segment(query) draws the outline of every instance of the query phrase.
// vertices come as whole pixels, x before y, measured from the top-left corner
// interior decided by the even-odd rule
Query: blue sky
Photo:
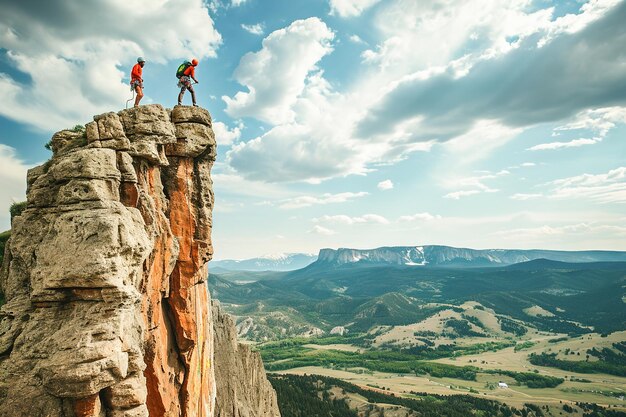
[[[323,247],[359,247],[435,244],[484,248],[626,249],[626,5],[625,1],[473,0],[338,0],[102,1],[97,3],[63,0],[45,3],[27,0],[19,2],[1,1],[0,45],[0,229],[9,228],[8,205],[24,198],[26,170],[51,156],[43,146],[55,131],[90,121],[93,115],[123,108],[128,97],[128,74],[137,56],[144,56],[145,102],[174,106],[177,95],[175,69],[183,59],[199,58],[197,100],[212,113],[219,147],[214,173],[216,208],[214,215],[215,259],[244,258],[279,252],[316,252]]]

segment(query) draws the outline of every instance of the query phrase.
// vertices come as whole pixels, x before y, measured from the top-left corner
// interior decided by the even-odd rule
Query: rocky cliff
[[[250,346],[237,342],[237,334],[233,319],[221,309],[218,303],[213,302],[213,314],[215,333],[215,343],[216,357],[215,370],[217,385],[217,392],[216,417],[276,417],[278,408],[276,394],[266,377],[263,365],[259,354],[252,351]]]
[[[169,111],[156,104],[97,116],[80,131],[60,131],[51,139],[52,160],[28,172],[28,208],[13,220],[11,237],[7,245],[0,282],[7,301],[0,311],[0,416],[61,417],[215,416],[217,386],[223,385],[215,371],[222,359],[230,363],[233,352],[215,352],[215,324],[206,284],[207,264],[212,255],[211,235],[213,196],[210,170],[217,154],[210,114],[201,108],[178,106]],[[219,377],[232,379],[250,371],[234,369]],[[256,404],[248,404],[251,416],[279,415],[276,407],[268,414],[255,414]]]

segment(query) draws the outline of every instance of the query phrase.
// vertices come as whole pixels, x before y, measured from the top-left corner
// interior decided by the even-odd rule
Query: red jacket
[[[131,71],[131,82],[137,80],[142,81],[142,68],[140,64],[138,63],[134,65]]]

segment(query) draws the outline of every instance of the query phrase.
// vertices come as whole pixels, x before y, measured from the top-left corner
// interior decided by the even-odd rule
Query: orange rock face
[[[136,199],[146,222],[154,230],[155,242],[154,248],[145,266],[144,277],[146,297],[142,306],[142,310],[147,329],[145,341],[145,372],[147,391],[147,406],[151,416],[211,416],[214,408],[215,383],[211,366],[213,350],[210,301],[206,283],[207,273],[206,264],[212,255],[206,251],[207,244],[203,238],[210,235],[210,230],[203,230],[211,226],[210,213],[213,201],[203,201],[197,197],[207,192],[196,187],[203,182],[196,175],[208,176],[215,152],[214,148],[194,158],[179,155],[168,157],[169,166],[157,166],[140,163],[137,170],[138,188],[144,195]]]
[[[74,412],[76,417],[87,417],[100,416],[101,410],[101,405],[100,400],[98,395],[93,395],[83,399],[79,399],[75,401],[74,406]]]

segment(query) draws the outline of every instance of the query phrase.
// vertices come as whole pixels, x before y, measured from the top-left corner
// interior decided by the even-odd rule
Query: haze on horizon
[[[9,228],[8,205],[24,199],[27,169],[45,161],[51,155],[43,146],[55,131],[88,122],[94,114],[120,110],[130,96],[127,77],[138,55],[146,58],[144,103],[159,103],[171,108],[176,102],[175,69],[183,59],[199,58],[197,100],[212,113],[219,149],[214,174],[216,201],[213,236],[217,259],[241,259],[279,252],[316,252],[323,247],[367,248],[439,244],[459,247],[582,250],[626,250],[626,7],[625,0],[491,0],[414,2],[409,0],[319,0],[298,4],[285,0],[101,1],[97,5],[67,0],[47,2],[0,0],[0,175],[0,230]]]

